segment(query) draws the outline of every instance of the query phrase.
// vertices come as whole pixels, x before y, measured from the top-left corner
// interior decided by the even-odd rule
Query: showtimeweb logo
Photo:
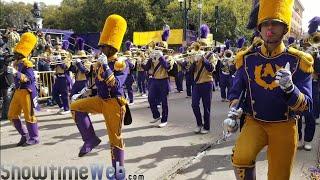
[[[67,166],[63,167],[50,165],[49,167],[45,166],[31,166],[33,167],[25,166],[21,167],[13,165],[0,165],[0,178],[5,180],[10,179],[79,179],[83,180],[90,179],[95,180],[110,179],[114,179],[121,180],[126,179],[125,168],[119,165],[119,162],[116,162],[116,170],[112,167],[104,167],[104,165],[98,164],[93,164],[89,167],[83,166],[79,167],[73,166]],[[134,180],[144,180],[144,175],[129,175],[127,179]]]

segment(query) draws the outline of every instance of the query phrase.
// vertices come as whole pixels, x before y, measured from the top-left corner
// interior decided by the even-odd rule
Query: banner
[[[157,42],[162,41],[161,36],[163,31],[161,30],[162,31],[157,31],[139,32],[134,32],[133,35],[133,44],[140,46],[146,45],[150,42],[152,41]],[[168,44],[182,44],[183,38],[183,29],[171,29],[170,31],[170,35],[168,39]]]

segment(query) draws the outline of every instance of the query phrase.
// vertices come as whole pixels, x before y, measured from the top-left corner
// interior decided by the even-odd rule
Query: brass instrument
[[[207,52],[212,51],[213,51],[213,47],[209,46],[200,46],[200,50]]]
[[[232,51],[228,49],[229,50],[225,50],[224,53],[224,58],[229,59],[233,58],[233,52]]]
[[[172,49],[162,48],[164,47],[155,46],[154,50],[160,50],[164,52],[165,53],[170,53],[170,54],[174,53],[174,50]]]
[[[314,45],[317,44],[319,44],[320,42],[320,32],[316,32],[312,34],[309,38],[309,42]]]

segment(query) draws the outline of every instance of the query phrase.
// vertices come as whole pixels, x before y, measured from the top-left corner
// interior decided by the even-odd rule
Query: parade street
[[[155,126],[159,123],[152,124],[148,122],[152,119],[147,97],[136,97],[135,104],[131,106],[131,111],[133,118],[133,124],[123,127],[123,133],[125,144],[125,171],[127,179],[138,179],[137,176],[141,179],[193,179],[197,180],[202,179],[235,179],[233,168],[230,161],[232,150],[234,144],[235,136],[226,142],[217,141],[222,135],[222,123],[225,118],[228,111],[228,102],[220,102],[220,91],[213,92],[211,119],[211,130],[209,134],[203,135],[195,134],[193,131],[196,126],[195,119],[191,106],[191,98],[186,98],[185,92],[181,93],[170,93],[169,98],[169,112],[168,125],[162,129]],[[7,121],[1,121],[1,165],[30,166],[58,166],[62,167],[71,166],[82,167],[84,166],[89,167],[93,164],[107,166],[112,166],[110,156],[109,140],[106,134],[106,127],[102,115],[91,115],[92,120],[96,133],[102,141],[92,152],[83,157],[79,158],[78,153],[83,142],[75,124],[70,114],[64,115],[57,115],[58,107],[44,107],[37,114],[40,132],[40,144],[34,146],[20,147],[15,147],[20,137],[11,124]],[[319,138],[320,132],[317,127],[312,151],[298,150],[292,173],[291,179],[296,180],[303,179],[311,174],[308,169],[316,166],[318,160],[317,155],[319,143]],[[256,163],[257,165],[257,175],[258,179],[267,179],[267,154],[265,148],[258,156]]]

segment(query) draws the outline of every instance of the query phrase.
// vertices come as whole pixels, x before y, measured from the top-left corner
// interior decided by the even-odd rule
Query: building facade
[[[296,37],[294,38],[298,39],[302,38],[303,33],[302,28],[302,16],[304,9],[304,8],[300,0],[295,0],[294,7],[292,15],[292,19],[290,31],[289,36]]]

